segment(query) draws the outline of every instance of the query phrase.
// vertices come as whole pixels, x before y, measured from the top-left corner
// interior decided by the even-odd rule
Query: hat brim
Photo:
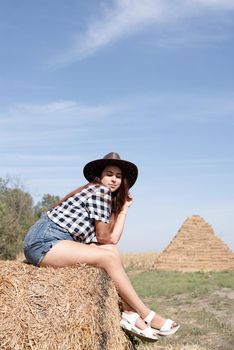
[[[137,179],[138,175],[138,169],[136,165],[135,164],[128,161],[117,159],[99,159],[90,162],[86,164],[83,170],[84,177],[90,182],[94,181],[96,177],[100,177],[101,173],[106,166],[110,165],[114,165],[119,167],[123,172],[128,181],[129,187],[129,188],[133,186]]]

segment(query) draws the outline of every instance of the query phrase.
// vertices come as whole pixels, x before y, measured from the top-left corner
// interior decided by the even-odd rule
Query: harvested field
[[[0,261],[0,350],[92,350],[102,350],[106,349],[121,350],[128,350],[131,344],[119,326],[120,315],[118,295],[112,282],[103,270],[85,266],[81,266],[57,269],[49,268],[38,268],[24,263],[8,261]]]
[[[149,270],[153,268],[154,270],[155,266],[155,262],[159,254],[155,252],[147,252],[145,253],[122,253],[122,258],[123,264],[126,269],[143,270]]]
[[[160,314],[173,319],[180,323],[181,327],[175,335],[168,337],[161,337],[157,344],[151,345],[142,343],[138,345],[137,350],[233,350],[234,340],[234,271],[201,273],[197,272],[186,272],[188,273],[161,271],[154,270],[148,271],[135,271],[131,270],[129,274],[132,281],[138,293],[146,304],[150,306]]]

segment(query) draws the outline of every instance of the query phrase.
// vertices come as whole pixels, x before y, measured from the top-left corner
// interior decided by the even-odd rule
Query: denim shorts
[[[26,235],[24,239],[24,254],[28,262],[36,266],[39,266],[41,261],[48,251],[57,243],[61,240],[69,240],[74,241],[73,237],[72,237],[68,231],[58,225],[48,218],[47,214],[43,213],[40,218],[29,230]]]

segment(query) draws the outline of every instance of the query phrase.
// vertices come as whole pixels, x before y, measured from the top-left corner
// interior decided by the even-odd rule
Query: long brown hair
[[[87,188],[90,184],[91,183],[87,183],[87,184],[75,189],[75,190],[72,191],[65,196],[52,206],[48,209],[51,210],[56,207],[59,206],[65,201],[69,198],[74,196],[78,193],[82,191],[83,189]]]
[[[127,179],[124,175],[123,170],[122,172],[122,178],[120,186],[118,190],[112,193],[111,194],[111,206],[112,210],[111,214],[112,214],[111,226],[114,225],[118,215],[122,209],[128,197],[129,189],[129,185]],[[74,190],[69,193],[50,208],[49,210],[51,210],[56,207],[60,205],[69,198],[74,196],[92,184],[102,184],[101,181],[100,177],[96,177],[94,182],[87,183],[87,184],[80,187]]]

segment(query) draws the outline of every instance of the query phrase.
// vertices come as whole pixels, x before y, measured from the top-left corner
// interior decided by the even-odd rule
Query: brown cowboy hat
[[[94,181],[96,177],[100,177],[101,173],[106,166],[110,165],[114,165],[119,167],[123,172],[128,181],[129,187],[129,188],[133,186],[136,181],[138,174],[138,169],[136,165],[128,161],[124,160],[121,159],[118,153],[112,152],[103,157],[102,159],[98,159],[90,162],[86,164],[83,170],[83,173],[86,179],[90,182]]]

